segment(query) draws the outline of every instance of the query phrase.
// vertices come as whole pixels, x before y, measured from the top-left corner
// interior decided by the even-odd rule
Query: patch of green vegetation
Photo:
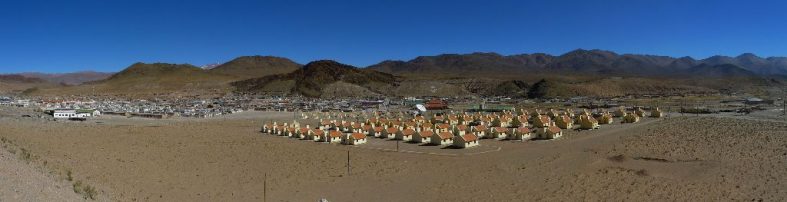
[[[32,87],[34,88],[30,88],[23,91],[22,94],[27,95],[37,92],[40,89],[37,87]]]
[[[73,183],[73,191],[78,194],[82,195],[84,199],[89,199],[94,200],[95,198],[98,194],[96,190],[93,186],[81,183],[83,182],[81,181],[77,181]]]
[[[71,170],[67,170],[66,173],[66,180],[71,181],[73,181],[72,171]]]
[[[20,156],[21,159],[29,163],[32,159],[32,155],[29,150],[25,149],[26,148],[21,148],[20,151],[21,151]]]

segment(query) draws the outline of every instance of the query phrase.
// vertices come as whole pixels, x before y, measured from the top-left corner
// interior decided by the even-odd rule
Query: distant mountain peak
[[[737,58],[741,59],[744,58],[761,58],[756,55],[752,53],[744,53],[736,57]]]
[[[214,68],[219,66],[220,65],[222,64],[218,63],[210,63],[212,64],[207,64],[200,67],[202,69],[207,70],[214,69]]]

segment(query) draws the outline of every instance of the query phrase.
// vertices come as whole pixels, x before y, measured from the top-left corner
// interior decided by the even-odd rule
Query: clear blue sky
[[[578,48],[611,50],[621,53],[640,53],[701,58],[719,54],[735,56],[745,52],[751,52],[761,56],[787,56],[787,4],[779,1],[741,1],[635,0],[594,1],[590,0],[562,1],[471,1],[457,0],[307,1],[147,1],[143,0],[47,1],[24,1],[0,2],[0,73],[37,71],[46,72],[67,72],[83,70],[118,71],[135,62],[188,63],[198,65],[224,62],[243,55],[271,55],[287,57],[304,64],[316,59],[331,59],[357,66],[367,66],[386,59],[408,60],[417,56],[447,53],[495,52],[506,54],[543,52],[553,54],[561,54]]]

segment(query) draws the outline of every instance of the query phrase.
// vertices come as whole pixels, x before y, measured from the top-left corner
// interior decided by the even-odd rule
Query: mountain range
[[[22,81],[26,78],[38,79],[49,85],[34,86],[24,92],[31,95],[75,95],[90,94],[113,95],[216,95],[231,92],[271,93],[315,97],[421,96],[497,95],[531,97],[535,95],[544,95],[548,97],[560,97],[581,95],[596,96],[618,96],[631,94],[747,91],[770,92],[759,88],[781,88],[787,80],[787,58],[781,57],[762,58],[748,53],[735,57],[715,56],[699,60],[688,57],[675,58],[666,56],[622,54],[601,50],[584,50],[580,49],[557,56],[542,53],[510,55],[506,56],[494,53],[448,54],[417,57],[408,61],[387,60],[364,68],[360,68],[328,60],[315,61],[302,65],[286,58],[270,56],[243,56],[222,64],[199,67],[187,64],[145,63],[136,63],[121,71],[113,74],[89,72],[62,75],[20,74]],[[538,81],[550,85],[538,85],[538,93],[529,93]],[[0,84],[10,82],[0,79]]]
[[[700,60],[696,60],[690,57],[675,58],[666,56],[628,54],[618,54],[610,51],[598,50],[584,50],[580,49],[557,56],[542,53],[513,55],[505,56],[494,53],[446,54],[435,56],[423,56],[407,61],[386,61],[367,67],[379,71],[401,75],[409,75],[413,76],[437,74],[445,76],[482,75],[511,75],[537,73],[558,74],[571,73],[576,74],[612,76],[687,76],[693,73],[690,68],[703,64],[712,66],[730,64],[759,75],[787,75],[787,57],[774,57],[764,58],[748,53],[735,57],[715,56]]]

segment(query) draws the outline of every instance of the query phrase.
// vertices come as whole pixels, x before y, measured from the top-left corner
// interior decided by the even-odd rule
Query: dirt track
[[[74,177],[99,188],[101,195],[123,201],[143,200],[158,201],[260,201],[264,196],[271,201],[314,201],[323,197],[333,201],[448,201],[595,200],[742,200],[763,199],[769,201],[787,201],[787,194],[782,188],[787,175],[787,124],[726,118],[678,117],[661,120],[647,119],[641,123],[609,126],[599,130],[569,133],[562,140],[521,142],[482,140],[481,145],[499,145],[500,151],[468,156],[444,156],[394,152],[309,142],[260,134],[256,131],[264,120],[260,116],[279,119],[292,118],[292,113],[268,114],[232,118],[191,121],[163,121],[108,119],[101,124],[50,122],[44,125],[31,121],[1,121],[2,136],[13,140],[48,162],[52,169],[73,169]],[[351,152],[352,172],[348,177],[346,166],[347,150]],[[267,190],[263,196],[263,181],[267,173]],[[723,126],[716,129],[704,129],[715,125]],[[740,138],[745,131],[753,134]]]

